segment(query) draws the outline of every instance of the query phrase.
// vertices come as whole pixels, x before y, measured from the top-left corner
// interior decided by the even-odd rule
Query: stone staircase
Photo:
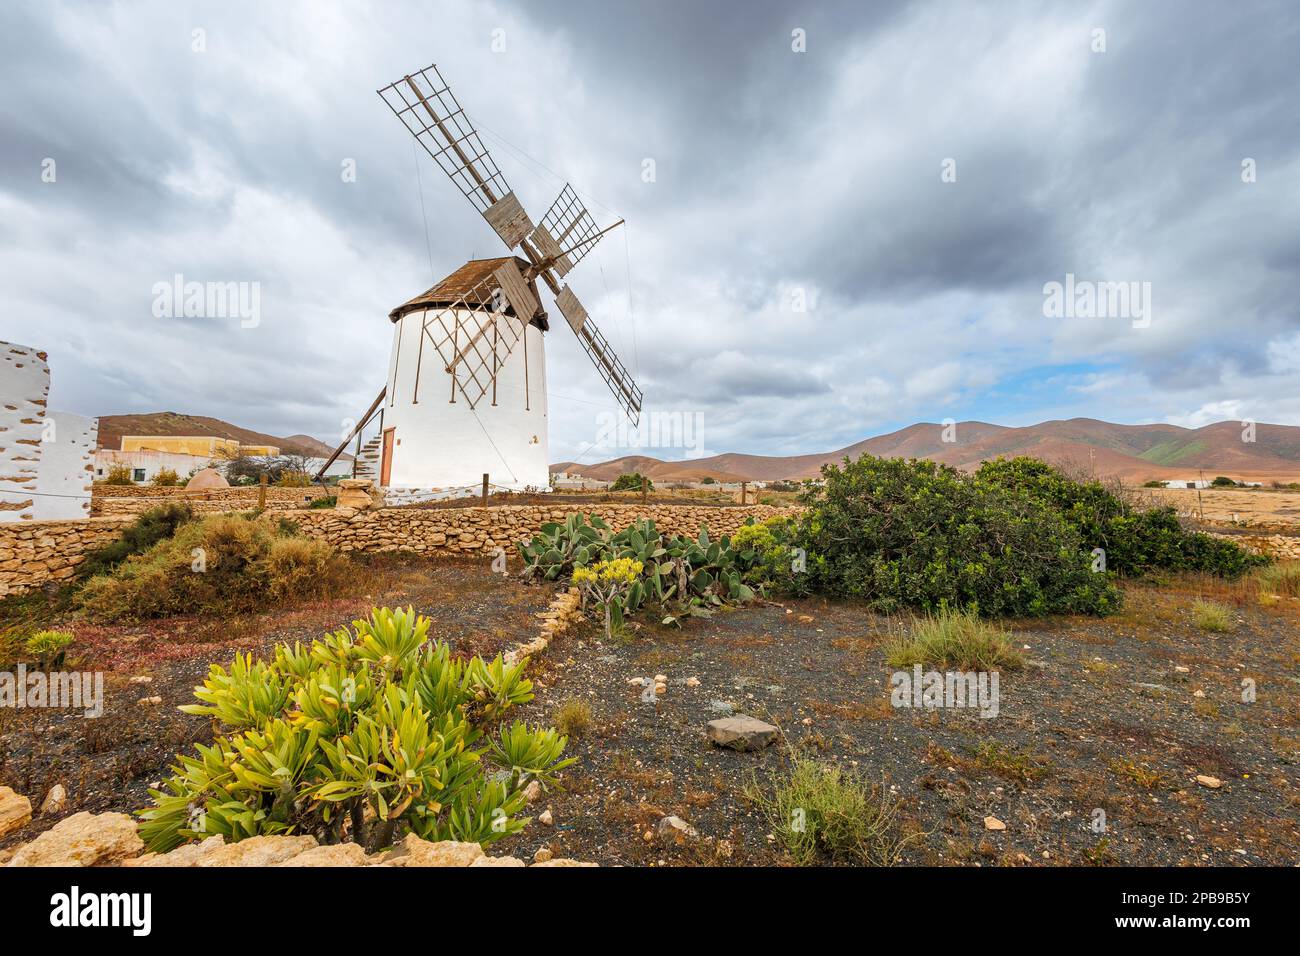
[[[353,477],[358,479],[367,478],[378,484],[380,475],[382,448],[382,435],[372,438],[363,445],[354,462]]]

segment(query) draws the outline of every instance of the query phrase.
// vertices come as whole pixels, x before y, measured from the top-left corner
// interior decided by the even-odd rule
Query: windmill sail
[[[570,288],[565,284],[556,298],[556,304],[621,407],[634,425],[638,424],[642,401],[642,393],[630,374]]]
[[[595,221],[570,185],[567,183],[529,239],[546,259],[555,258],[554,269],[562,278],[593,249],[603,233],[599,230]]]
[[[513,249],[534,230],[533,224],[505,180],[478,133],[434,64],[427,68],[406,76],[378,91],[379,95],[470,202],[481,213],[507,246]]]

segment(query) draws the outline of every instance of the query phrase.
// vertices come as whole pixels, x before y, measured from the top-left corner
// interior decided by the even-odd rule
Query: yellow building
[[[220,459],[231,459],[244,455],[263,457],[276,457],[281,451],[277,446],[263,445],[241,445],[237,440],[210,436],[123,436],[121,440],[121,452],[152,451]]]

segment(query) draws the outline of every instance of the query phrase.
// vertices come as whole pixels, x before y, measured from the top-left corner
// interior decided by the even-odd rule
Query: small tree
[[[1210,484],[1214,487],[1234,487],[1236,484],[1235,480],[1229,477],[1223,476],[1216,476]]]
[[[155,475],[151,482],[154,487],[176,487],[180,482],[179,475],[175,470],[168,468],[161,468]]]
[[[611,491],[639,491],[644,490],[648,491],[653,490],[653,481],[639,473],[634,472],[619,475],[611,487]]]
[[[116,463],[111,465],[105,478],[102,484],[113,486],[129,486],[134,484],[132,476],[132,470],[128,465]]]

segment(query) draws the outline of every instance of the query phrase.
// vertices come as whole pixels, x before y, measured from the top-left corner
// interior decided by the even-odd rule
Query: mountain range
[[[176,436],[208,436],[233,439],[245,445],[277,445],[283,454],[313,457],[328,457],[335,448],[306,434],[278,437],[236,426],[219,419],[172,412],[156,413],[99,416],[98,448],[119,449],[123,435]]]
[[[594,464],[565,461],[551,465],[552,470],[608,481],[625,472],[640,472],[657,481],[697,481],[709,476],[719,481],[764,481],[816,477],[822,465],[868,454],[882,457],[929,458],[969,471],[991,457],[1027,455],[1083,472],[1139,483],[1146,480],[1196,478],[1202,470],[1208,479],[1220,475],[1248,481],[1300,480],[1300,427],[1259,423],[1251,431],[1239,421],[1224,421],[1194,429],[1168,424],[1122,425],[1082,417],[1013,428],[974,420],[950,425],[922,422],[829,452],[791,456],[763,456],[733,453],[680,461],[667,461],[647,456],[626,456]]]

